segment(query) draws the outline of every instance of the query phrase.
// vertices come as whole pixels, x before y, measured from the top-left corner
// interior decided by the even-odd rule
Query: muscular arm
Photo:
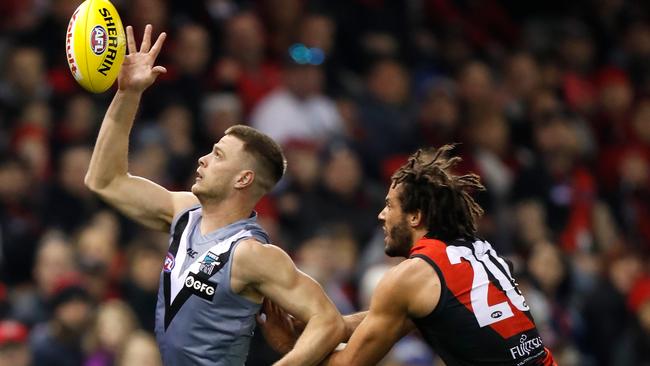
[[[350,338],[356,329],[366,317],[369,311],[360,312],[343,316],[345,327],[345,334],[343,342],[347,342]]]
[[[164,188],[148,180],[128,174],[128,144],[129,136],[143,91],[153,82],[159,73],[164,72],[164,68],[159,66],[153,67],[153,63],[164,41],[164,32],[149,51],[151,27],[147,26],[140,52],[136,52],[132,29],[127,26],[127,34],[129,53],[124,62],[118,78],[119,88],[104,117],[85,180],[86,185],[103,199],[127,216],[150,228],[167,230],[175,214],[185,208],[198,203],[196,197],[188,192],[169,192]]]
[[[251,241],[240,243],[235,253],[233,267],[234,273],[276,304],[300,320],[306,323],[306,327],[296,342],[294,348],[281,359],[276,365],[316,365],[330,352],[338,345],[343,337],[344,329],[343,320],[332,302],[325,294],[321,286],[308,276],[297,269],[287,254],[277,247],[270,245],[264,245]]]
[[[85,180],[86,185],[94,192],[125,215],[150,228],[161,230],[168,230],[174,215],[185,208],[198,203],[196,197],[188,192],[170,192],[161,186],[146,179],[128,174],[128,139],[142,93],[119,90],[115,96],[107,111],[100,130]]]
[[[369,312],[366,311],[356,313],[343,316],[345,327],[345,334],[344,338],[342,342],[348,342],[354,332],[367,316]],[[412,331],[416,327],[409,318],[404,323],[400,332],[401,335],[400,338]]]
[[[413,323],[408,318],[412,316],[423,316],[431,312],[435,307],[438,301],[440,290],[440,283],[434,271],[423,261],[412,259],[404,262],[387,272],[376,288],[371,301],[370,309],[365,317],[354,331],[346,347],[341,351],[333,353],[323,364],[328,365],[374,365],[378,363],[398,340],[414,328]],[[349,319],[347,326],[360,319],[359,315]]]

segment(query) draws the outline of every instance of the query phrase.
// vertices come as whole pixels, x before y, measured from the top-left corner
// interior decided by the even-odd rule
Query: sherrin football
[[[66,37],[66,51],[67,59],[71,72],[78,83],[90,92],[97,93],[104,92],[112,86],[116,79],[125,56],[126,48],[126,40],[123,25],[118,13],[112,3],[107,0],[86,0],[75,10],[69,22]]]

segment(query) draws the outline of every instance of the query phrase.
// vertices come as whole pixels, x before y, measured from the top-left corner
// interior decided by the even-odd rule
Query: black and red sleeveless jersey
[[[423,259],[433,267],[440,278],[441,290],[439,302],[432,312],[425,317],[412,319],[424,338],[448,365],[512,365],[520,366],[529,365],[550,366],[555,365],[551,353],[544,346],[524,298],[518,289],[506,262],[500,258],[490,244],[484,241],[459,239],[448,244],[442,241],[425,237],[414,244],[410,254],[411,258],[417,257]]]

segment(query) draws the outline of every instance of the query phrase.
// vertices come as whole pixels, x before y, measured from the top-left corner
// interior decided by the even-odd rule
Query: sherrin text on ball
[[[67,29],[66,40],[66,54],[69,67],[76,81],[87,90],[94,93],[104,92],[112,86],[116,79],[125,56],[126,48],[126,40],[123,26],[119,14],[111,2],[107,0],[86,0],[78,7],[72,15]]]

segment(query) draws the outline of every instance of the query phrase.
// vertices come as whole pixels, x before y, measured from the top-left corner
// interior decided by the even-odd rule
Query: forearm
[[[362,312],[349,315],[343,317],[345,325],[347,344],[331,353],[321,362],[321,366],[373,365],[375,365],[388,351],[396,341],[415,329],[415,325],[407,317],[401,320],[392,320],[387,322],[389,326],[373,324],[374,326],[383,330],[383,333],[376,330],[368,330],[368,322],[365,331],[361,323],[368,317],[369,311]],[[356,340],[352,339],[350,335],[357,331]],[[397,324],[402,324],[397,327],[393,327]]]
[[[356,313],[343,316],[344,326],[345,331],[344,336],[342,342],[348,342],[350,338],[361,322],[367,317],[368,311],[364,311]],[[339,356],[343,356],[338,351],[334,351],[323,360],[320,364],[322,366],[328,366],[345,365],[345,361]]]
[[[119,90],[116,94],[107,111],[100,129],[86,177],[86,184],[92,189],[100,189],[106,186],[116,177],[126,175],[128,170],[128,150],[129,136],[141,97],[141,93],[135,92],[127,92]]]
[[[355,330],[363,320],[364,320],[368,313],[368,311],[360,312],[343,316],[345,327],[345,333],[344,337],[343,342],[347,342]]]
[[[342,349],[338,349],[328,355],[319,365],[320,366],[341,366],[346,365],[340,356],[341,356],[341,353]]]
[[[344,325],[338,313],[329,316],[319,315],[314,316],[308,321],[307,325],[291,351],[275,364],[275,366],[290,365],[316,365],[336,347],[342,340],[344,333]]]

